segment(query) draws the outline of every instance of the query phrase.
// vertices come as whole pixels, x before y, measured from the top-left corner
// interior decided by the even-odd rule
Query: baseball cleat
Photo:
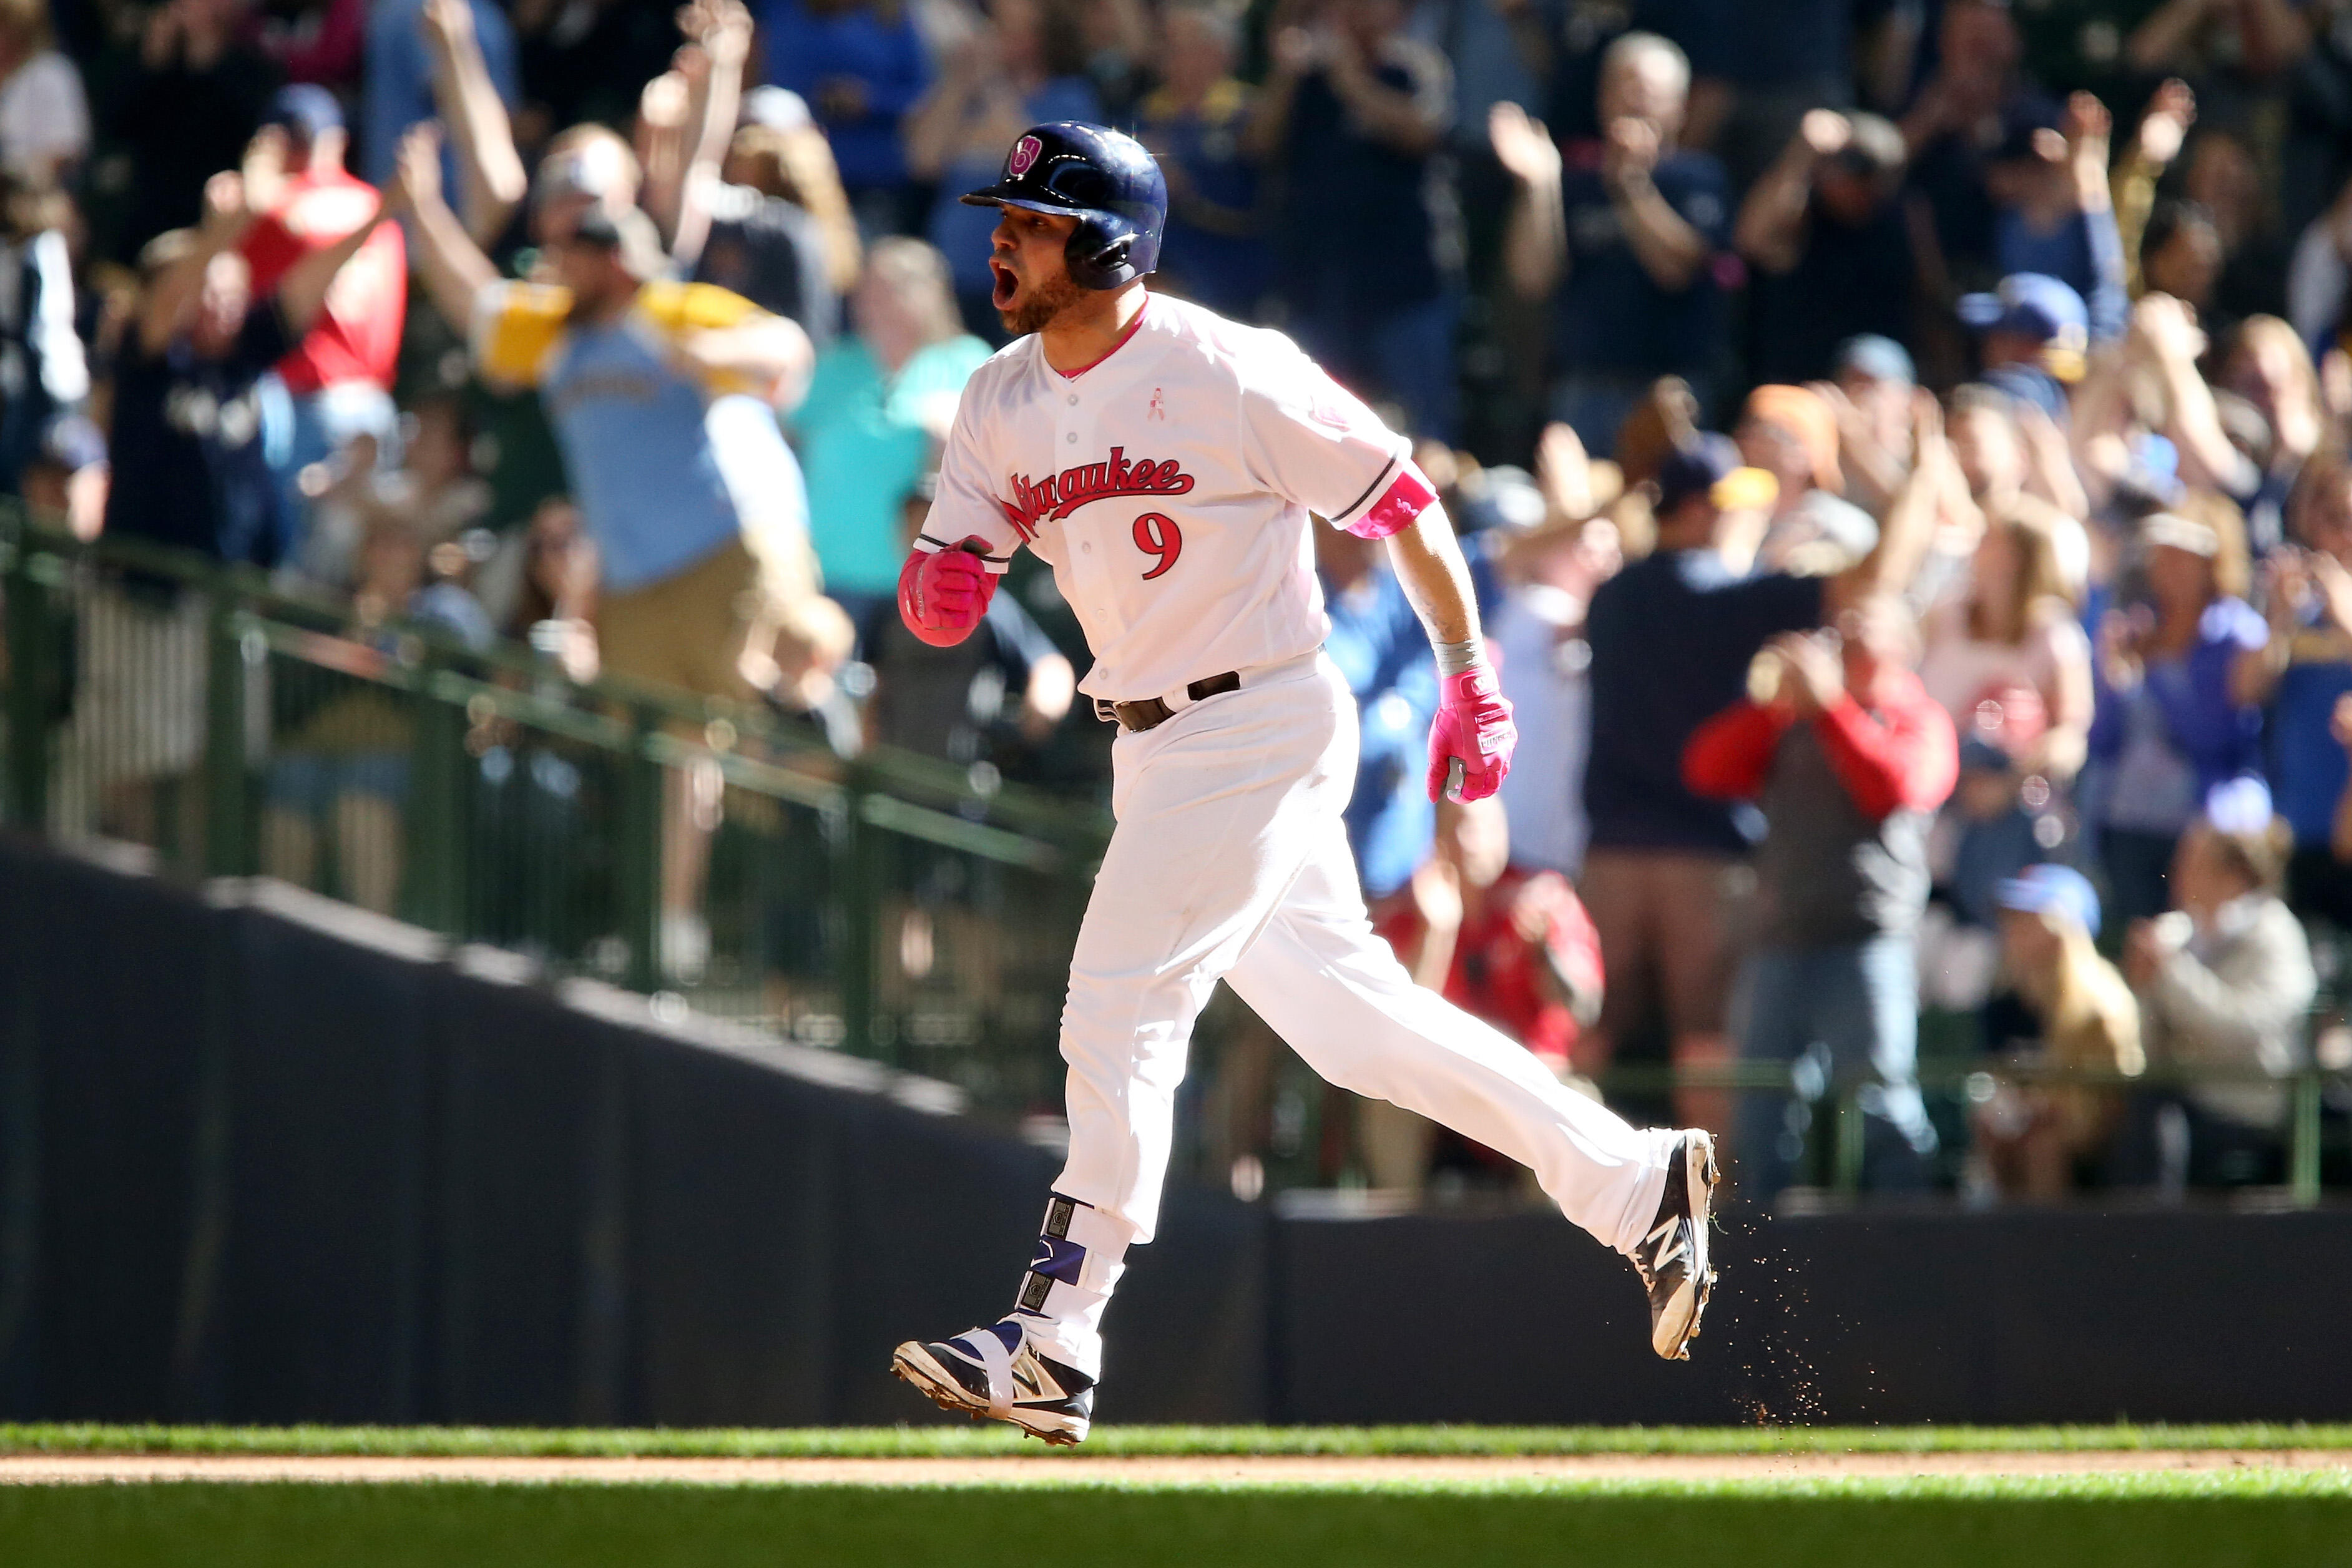
[[[1018,1320],[1009,1319],[940,1342],[902,1343],[893,1354],[892,1371],[945,1410],[1007,1422],[1053,1446],[1076,1446],[1090,1429],[1095,1382],[1069,1366],[1038,1353],[1028,1342]]]
[[[1696,1337],[1716,1279],[1708,1256],[1710,1209],[1718,1174],[1711,1135],[1703,1129],[1683,1132],[1675,1146],[1662,1200],[1652,1227],[1633,1256],[1650,1299],[1653,1350],[1664,1360],[1688,1360],[1688,1342]]]

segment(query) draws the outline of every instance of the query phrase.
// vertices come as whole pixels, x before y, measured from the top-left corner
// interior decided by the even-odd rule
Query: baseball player
[[[1240,325],[1144,287],[1157,259],[1167,198],[1160,170],[1132,138],[1087,123],[1035,125],[1014,142],[998,183],[961,199],[1001,209],[991,254],[994,304],[1015,338],[966,385],[942,458],[936,503],[899,579],[899,611],[917,637],[949,645],[976,627],[1014,552],[1025,546],[1051,564],[1096,658],[1080,689],[1122,731],[1114,746],[1116,825],[1076,941],[1061,1032],[1071,1148],[1011,1313],[942,1341],[900,1344],[892,1369],[945,1408],[1005,1421],[1055,1444],[1077,1444],[1088,1432],[1102,1356],[1101,1321],[1130,1247],[1152,1238],[1191,1028],[1213,985],[1222,978],[1327,1079],[1426,1116],[1525,1163],[1568,1217],[1633,1260],[1649,1293],[1655,1352],[1684,1359],[1713,1284],[1706,1240],[1717,1165],[1706,1131],[1640,1131],[1565,1086],[1522,1047],[1413,983],[1370,926],[1340,820],[1355,773],[1356,718],[1345,682],[1320,649],[1328,626],[1312,565],[1311,519],[1384,542],[1435,646],[1443,698],[1431,731],[1428,789],[1475,801],[1497,789],[1517,737],[1480,635],[1468,577],[1452,529],[1408,445],[1278,332]]]

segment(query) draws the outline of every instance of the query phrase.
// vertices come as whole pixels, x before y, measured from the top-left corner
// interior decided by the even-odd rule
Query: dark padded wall
[[[702,1023],[663,1027],[644,1002],[589,989],[556,994],[447,962],[415,932],[298,898],[218,887],[211,897],[0,839],[0,1418],[769,1425],[946,1420],[887,1375],[893,1343],[992,1319],[1011,1302],[1057,1162],[1028,1145],[900,1101],[907,1080]],[[2352,1343],[2329,1311],[2352,1295],[2352,1213],[1862,1213],[1733,1227],[1717,1239],[1726,1275],[1692,1364],[1665,1365],[1648,1353],[1644,1303],[1628,1266],[1553,1215],[1289,1220],[1213,1192],[1175,1190],[1113,1307],[1102,1416],[1118,1421],[1650,1423],[2352,1419]]]

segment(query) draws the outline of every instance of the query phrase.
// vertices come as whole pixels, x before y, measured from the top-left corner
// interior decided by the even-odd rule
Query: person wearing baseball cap
[[[2215,783],[2206,793],[2203,810],[2181,838],[2170,874],[2171,911],[2134,924],[2124,940],[2120,965],[2137,996],[2149,1058],[2164,1066],[2217,1068],[2240,1074],[2237,1081],[2191,1083],[2179,1093],[2188,1121],[2189,1181],[2199,1185],[2233,1186],[2281,1181],[2290,1097],[2281,1079],[2305,1058],[2305,1024],[2317,986],[2309,943],[2302,924],[2281,897],[2294,837],[2260,775],[2249,773]]]
[[[2099,899],[2085,876],[2067,865],[2034,864],[1996,888],[2004,966],[2031,1037],[2000,1042],[2031,1065],[2135,1076],[2145,1068],[2138,1007],[2122,975],[2097,951],[2093,941],[2102,920]],[[2074,1189],[2078,1166],[2095,1163],[2105,1152],[2123,1108],[2117,1090],[2019,1083],[1996,1073],[1993,1095],[1971,1107],[1973,1144],[1982,1174],[2005,1195],[2046,1200],[2064,1197]]]
[[[400,423],[391,394],[405,320],[407,262],[404,235],[396,224],[379,225],[339,278],[312,327],[273,372],[287,395],[264,399],[265,410],[289,410],[285,429],[271,428],[266,445],[300,566],[310,501],[301,480],[304,471],[328,462],[361,435],[372,437],[387,469],[399,462]],[[270,292],[300,258],[328,248],[373,220],[381,202],[376,191],[344,170],[348,140],[341,110],[333,94],[314,84],[294,84],[273,96],[246,161],[247,173],[283,171],[281,187],[239,246],[250,268],[257,298]]]
[[[1843,499],[1846,481],[1840,458],[1841,442],[1834,408],[1823,395],[1808,387],[1766,384],[1750,392],[1736,437],[1747,461],[1774,475],[1779,489],[1759,556],[1765,566],[1820,574],[1840,571],[1866,556],[1877,542],[1878,528],[1868,513]]]
[[[1841,439],[1841,458],[1847,483],[1844,496],[1874,517],[1884,516],[1907,475],[1915,417],[1916,366],[1910,353],[1892,338],[1866,332],[1848,338],[1838,345],[1832,362],[1832,384],[1852,407],[1867,439]]]
[[[565,174],[566,222],[545,244],[551,282],[506,282],[444,200],[437,134],[422,127],[404,140],[394,200],[415,223],[421,273],[444,320],[470,339],[477,368],[495,385],[538,388],[600,565],[596,633],[605,670],[621,678],[744,701],[775,686],[777,631],[818,586],[803,474],[778,426],[776,405],[795,403],[804,391],[814,355],[803,329],[719,287],[666,279],[667,261],[650,219],[633,205],[599,196]],[[698,914],[709,837],[681,791],[665,797],[666,830],[680,852],[664,858],[660,948],[665,972],[691,980],[708,961],[709,933]]]
[[[1963,295],[1955,307],[1960,321],[1978,333],[1983,380],[2063,419],[2066,404],[2065,385],[2082,378],[2090,342],[2088,311],[2080,294],[2062,280],[2046,275],[2021,272],[2003,279],[1997,291]]]
[[[1724,888],[1749,855],[1762,825],[1752,805],[1706,798],[1688,788],[1680,760],[1698,726],[1742,698],[1751,660],[1772,637],[1821,627],[1834,606],[1860,602],[1875,585],[1880,564],[1910,554],[1903,538],[1835,579],[1755,570],[1754,554],[1780,488],[1772,475],[1744,462],[1739,447],[1723,434],[1696,433],[1667,449],[1650,479],[1656,547],[1596,589],[1586,617],[1591,722],[1584,788],[1590,836],[1580,889],[1600,932],[1611,984],[1585,1067],[1604,1065],[1613,1044],[1662,1011],[1676,1061],[1717,1058],[1727,1053],[1727,1005],[1734,955],[1725,919]],[[1677,1113],[1713,1126],[1728,1122],[1729,1104],[1689,1095]]]

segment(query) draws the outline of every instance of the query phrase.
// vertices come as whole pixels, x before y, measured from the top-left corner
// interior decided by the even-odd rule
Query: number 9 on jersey
[[[1175,521],[1165,514],[1146,511],[1136,518],[1132,530],[1133,542],[1142,552],[1158,558],[1158,564],[1142,574],[1143,580],[1150,581],[1164,575],[1176,563],[1182,549],[1182,535]]]

